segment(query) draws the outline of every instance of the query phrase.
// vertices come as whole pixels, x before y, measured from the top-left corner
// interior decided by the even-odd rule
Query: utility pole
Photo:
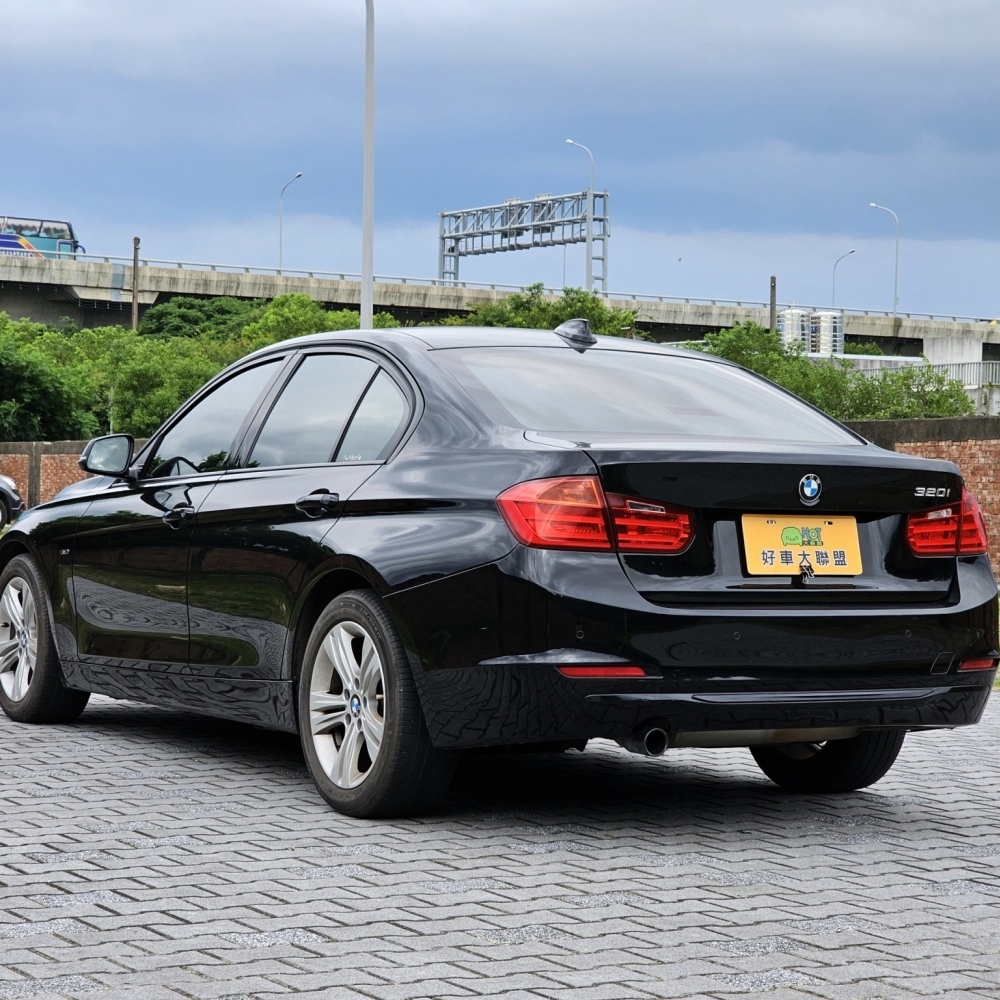
[[[373,325],[374,299],[374,194],[375,110],[374,33],[375,29],[374,0],[366,0],[365,96],[364,111],[364,156],[362,242],[362,273],[360,315],[360,329],[371,329]]]
[[[139,260],[140,238],[137,236],[133,238],[133,261],[132,284],[132,307],[131,326],[132,330],[137,330],[139,315],[138,287],[139,281]]]
[[[770,300],[769,327],[772,334],[776,329],[777,324],[776,281],[776,276],[772,275],[770,279]]]

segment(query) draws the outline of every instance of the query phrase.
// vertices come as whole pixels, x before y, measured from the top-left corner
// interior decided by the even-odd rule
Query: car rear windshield
[[[697,358],[598,347],[581,353],[565,347],[511,347],[447,348],[433,352],[496,422],[530,431],[591,438],[614,437],[724,438],[839,445],[859,443],[858,439],[819,412],[771,384],[743,370]]]

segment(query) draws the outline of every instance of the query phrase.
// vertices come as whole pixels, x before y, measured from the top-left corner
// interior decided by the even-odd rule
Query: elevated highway
[[[75,259],[57,260],[0,256],[0,309],[15,317],[56,324],[67,318],[81,327],[129,322],[133,271],[131,260],[78,255]],[[285,293],[302,293],[332,308],[358,308],[361,284],[357,274],[278,270],[254,267],[147,260],[140,263],[138,292],[141,311],[175,296],[269,299]],[[935,362],[950,363],[1000,360],[1000,325],[986,318],[902,314],[895,319],[888,313],[844,309],[847,341],[878,340],[886,353],[917,354],[923,351]],[[606,297],[610,307],[635,311],[638,326],[660,340],[694,339],[748,318],[767,325],[769,308],[764,302],[696,299],[611,293]],[[389,277],[375,279],[375,309],[389,312],[404,323],[426,322],[468,312],[482,303],[497,302],[522,289],[513,286]]]

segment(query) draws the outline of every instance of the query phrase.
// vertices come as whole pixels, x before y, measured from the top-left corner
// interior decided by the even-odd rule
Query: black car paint
[[[0,479],[0,502],[6,510],[9,520],[15,520],[25,509],[26,505],[17,488],[11,486],[6,482]]]
[[[902,544],[903,512],[928,506],[913,495],[916,485],[960,489],[956,466],[884,451],[870,444],[773,452],[739,441],[691,448],[550,442],[492,422],[432,358],[434,349],[477,342],[551,346],[551,335],[521,331],[423,330],[411,333],[323,334],[268,349],[281,355],[333,346],[376,357],[409,389],[414,418],[389,461],[265,470],[238,468],[165,481],[93,479],[28,512],[0,538],[0,562],[23,550],[35,556],[48,584],[59,651],[69,685],[293,730],[296,726],[292,688],[305,639],[322,602],[352,586],[371,586],[384,598],[408,650],[433,742],[442,747],[625,736],[638,723],[659,719],[671,731],[838,726],[939,726],[975,723],[983,711],[995,672],[958,673],[961,658],[996,653],[996,589],[986,557],[916,561]],[[698,543],[678,558],[530,549],[517,545],[496,508],[495,496],[514,483],[543,477],[597,473],[611,490],[693,507],[697,515]],[[796,483],[810,471],[824,479],[823,496],[810,513],[849,512],[857,516],[869,573],[850,584],[746,577],[737,528],[740,512],[801,512]],[[568,649],[643,665],[646,679],[570,680],[556,671],[559,651]],[[233,454],[244,461],[275,383],[245,420]],[[337,495],[336,504],[318,515],[296,509],[297,498],[319,491]],[[163,515],[178,504],[192,509],[190,517],[165,525]],[[630,342],[630,350],[664,351]]]

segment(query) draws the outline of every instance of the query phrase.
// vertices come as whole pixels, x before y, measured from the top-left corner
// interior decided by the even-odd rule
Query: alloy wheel
[[[5,695],[13,702],[21,701],[27,694],[36,666],[38,647],[37,615],[33,593],[26,580],[15,576],[9,580],[0,599],[0,684]]]
[[[309,700],[311,734],[316,753],[323,770],[334,784],[345,789],[359,786],[370,773],[382,743],[386,715],[385,686],[382,663],[376,646],[366,629],[355,621],[342,621],[332,627],[318,649],[310,679]]]

